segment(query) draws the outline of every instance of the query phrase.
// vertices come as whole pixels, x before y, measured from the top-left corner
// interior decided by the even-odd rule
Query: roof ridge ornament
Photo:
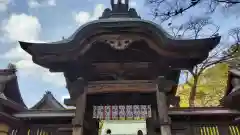
[[[51,91],[48,90],[44,92],[47,94],[52,94]]]
[[[122,2],[123,0],[118,0],[116,5],[114,2],[114,0],[111,0],[111,5],[113,12],[115,10],[119,10],[121,7],[123,11],[124,10],[128,11],[129,7],[129,0],[124,0],[124,3]]]
[[[16,65],[12,63],[9,63],[8,66],[8,70],[12,71],[14,73],[18,72],[17,71]]]
[[[129,8],[129,0],[124,0],[124,3],[123,0],[118,0],[116,4],[114,1],[115,0],[111,0],[111,8],[113,9],[107,8],[105,9],[101,17],[100,16],[100,20],[102,18],[140,18],[137,13],[135,9],[133,8]]]
[[[7,98],[4,93],[4,91],[6,87],[7,83],[13,79],[15,79],[17,77],[16,74],[16,66],[14,64],[10,63],[9,62],[7,70],[4,71],[10,71],[11,74],[8,74],[10,73],[4,75],[0,75],[0,98],[7,99]]]
[[[51,91],[47,90],[46,92],[45,90],[44,98],[46,96],[49,100],[49,98],[52,99],[53,97],[53,95]]]

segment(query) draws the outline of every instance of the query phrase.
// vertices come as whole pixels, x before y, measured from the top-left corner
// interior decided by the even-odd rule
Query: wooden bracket
[[[72,125],[75,127],[82,127],[83,125],[83,123],[81,122],[82,121],[77,118],[73,118],[72,121]]]
[[[180,97],[178,96],[172,95],[168,95],[167,98],[167,104],[170,105],[174,106],[175,107],[180,107]]]
[[[72,100],[77,100],[77,99],[80,95],[84,93],[85,89],[84,88],[85,85],[84,80],[83,78],[76,78],[78,79],[73,82],[69,82],[68,85],[69,93]]]
[[[175,85],[175,82],[170,80],[165,79],[165,77],[163,76],[159,76],[156,81],[157,87],[158,87],[158,91],[166,92],[170,92],[172,89],[173,85]]]

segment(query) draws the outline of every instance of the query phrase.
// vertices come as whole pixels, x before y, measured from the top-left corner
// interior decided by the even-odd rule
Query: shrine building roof
[[[27,108],[22,98],[19,88],[17,79],[17,75],[15,78],[13,78],[7,82],[5,86],[3,91],[3,95],[0,96],[0,106],[2,105],[6,107],[10,108],[14,111],[19,111],[27,109]],[[16,75],[16,71],[12,69],[0,69],[0,76],[4,78],[5,76],[6,78],[10,75]]]
[[[39,102],[38,102],[30,109],[39,110],[61,110],[65,109],[63,105],[57,101],[57,100],[52,94],[50,91],[47,91]]]

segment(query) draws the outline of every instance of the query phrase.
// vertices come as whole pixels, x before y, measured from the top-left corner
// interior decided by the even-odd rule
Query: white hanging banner
[[[118,105],[120,106],[115,105],[111,106],[112,105],[108,105],[106,106],[93,106],[93,118],[95,118],[103,120],[123,120],[127,119],[128,120],[132,120],[145,119],[151,117],[151,105]]]

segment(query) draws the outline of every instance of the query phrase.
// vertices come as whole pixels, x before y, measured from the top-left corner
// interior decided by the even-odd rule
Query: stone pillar
[[[76,135],[83,135],[84,121],[84,117],[86,106],[87,95],[87,91],[85,89],[84,85],[83,85],[79,87],[79,91],[83,91],[78,96],[78,98],[74,100],[76,103],[76,109],[75,116],[72,121],[73,127],[73,133],[71,134]],[[81,78],[79,80],[78,78],[79,83],[83,84],[84,83],[80,82],[84,80]],[[75,81],[74,83],[76,83]]]
[[[8,135],[9,131],[10,128],[8,124],[5,123],[1,123],[0,121],[0,135]]]
[[[160,124],[161,134],[162,135],[171,135],[171,127],[170,118],[168,116],[168,110],[169,106],[167,104],[167,100],[166,93],[170,91],[172,89],[173,83],[172,81],[169,81],[165,79],[166,78],[160,76],[157,80],[157,88],[158,88],[156,92],[157,106],[158,115]]]

